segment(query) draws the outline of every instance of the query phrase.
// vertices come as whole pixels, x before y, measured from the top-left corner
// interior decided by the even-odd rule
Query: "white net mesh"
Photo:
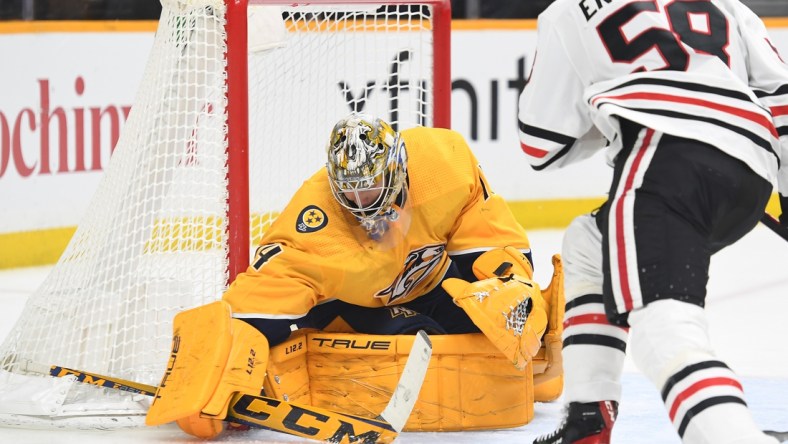
[[[235,123],[227,120],[227,76],[225,7],[221,1],[163,0],[164,9],[139,93],[104,177],[68,248],[40,288],[31,296],[21,316],[0,349],[0,424],[13,425],[71,424],[74,416],[87,417],[79,425],[108,427],[96,418],[114,415],[145,415],[146,400],[91,387],[72,387],[67,395],[50,402],[41,412],[9,395],[13,386],[38,384],[23,380],[32,363],[64,366],[156,385],[163,374],[170,347],[172,319],[177,312],[220,298],[228,280],[227,202],[228,198],[227,135]],[[400,128],[432,124],[433,25],[429,6],[317,5],[249,6],[249,187],[251,242],[245,249],[246,256],[301,182],[324,164],[324,147],[333,124],[352,109],[378,114]]]
[[[284,47],[250,55],[250,115],[260,119],[260,125],[252,124],[250,130],[250,165],[260,173],[250,175],[251,211],[261,217],[253,219],[252,235],[256,241],[270,220],[270,211],[282,208],[299,184],[325,163],[324,148],[334,123],[351,110],[370,112],[379,115],[402,128],[418,125],[432,125],[432,113],[430,95],[432,56],[431,23],[422,8],[411,8],[388,16],[374,13],[377,8],[367,8],[366,12],[347,12],[347,8],[317,10],[314,5],[291,8],[286,15],[288,38]],[[309,57],[290,57],[291,46],[297,47]],[[272,180],[269,165],[276,165],[283,173]],[[337,73],[337,77],[315,79],[327,73]]]

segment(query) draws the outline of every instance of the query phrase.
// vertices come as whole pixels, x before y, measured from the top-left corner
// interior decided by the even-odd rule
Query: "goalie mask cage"
[[[368,112],[389,120],[398,130],[418,125],[450,127],[450,8],[448,0],[400,1],[347,0],[310,2],[237,0],[162,0],[163,10],[139,91],[108,168],[71,242],[40,288],[29,298],[20,317],[0,348],[0,424],[8,426],[86,428],[107,428],[142,425],[149,401],[139,396],[72,382],[68,379],[43,377],[52,364],[154,385],[162,378],[169,355],[173,316],[180,311],[219,299],[233,277],[247,267],[250,255],[259,238],[302,182],[325,163],[325,146],[334,123],[352,110]]]

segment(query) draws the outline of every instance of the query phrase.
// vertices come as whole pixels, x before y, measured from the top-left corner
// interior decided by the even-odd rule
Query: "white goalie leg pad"
[[[564,397],[565,402],[588,402],[606,400],[621,401],[621,383],[628,333],[627,329],[609,324],[605,315],[602,293],[603,284],[601,234],[597,228],[595,219],[590,215],[576,217],[566,230],[562,246],[562,257],[564,265],[564,273],[566,308],[564,317],[563,354],[565,378]]]
[[[632,357],[639,368],[656,386],[660,391],[670,419],[685,444],[776,443],[775,439],[764,435],[753,419],[745,403],[742,387],[733,371],[715,357],[710,342],[705,312],[700,306],[669,299],[654,302],[630,313]]]

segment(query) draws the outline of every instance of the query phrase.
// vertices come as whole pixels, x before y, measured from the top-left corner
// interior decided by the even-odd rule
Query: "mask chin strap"
[[[380,240],[387,231],[389,227],[389,222],[396,221],[399,217],[398,212],[393,208],[392,208],[381,214],[373,217],[365,218],[356,217],[369,236],[372,240]]]
[[[377,241],[381,239],[388,229],[388,223],[396,221],[400,215],[396,208],[402,208],[407,198],[408,189],[406,184],[400,192],[397,197],[395,205],[382,213],[371,217],[364,217],[356,216],[356,218],[367,233],[369,238]]]

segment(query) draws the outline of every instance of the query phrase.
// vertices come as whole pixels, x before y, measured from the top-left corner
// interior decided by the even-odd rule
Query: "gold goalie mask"
[[[382,235],[386,229],[386,221],[396,219],[397,215],[394,206],[397,198],[406,186],[407,157],[404,143],[398,133],[387,123],[381,119],[364,114],[353,113],[338,122],[332,130],[327,148],[327,162],[326,166],[332,193],[338,202],[355,216],[373,238]]]

